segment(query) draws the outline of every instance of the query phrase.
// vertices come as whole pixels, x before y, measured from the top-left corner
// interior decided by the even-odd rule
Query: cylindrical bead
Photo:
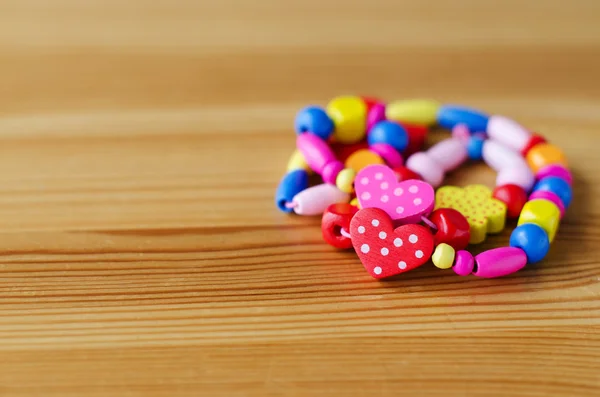
[[[310,106],[303,109],[296,115],[295,124],[296,133],[300,134],[310,132],[320,137],[321,139],[326,140],[330,137],[334,130],[334,124],[327,114],[322,108],[315,106]]]
[[[455,265],[454,263],[453,270],[460,276],[466,276],[471,274],[474,268],[475,261],[473,255],[469,251],[461,250],[456,253]]]
[[[509,184],[513,184],[519,186],[527,192],[531,191],[532,188],[535,182],[535,177],[529,168],[522,162],[520,166],[503,168],[499,170],[496,179],[496,186],[501,186]]]
[[[492,140],[486,140],[483,147],[483,159],[490,167],[497,171],[499,171],[504,168],[520,168],[522,169],[527,167],[527,165],[519,153],[518,153],[499,142]]]
[[[547,143],[541,143],[533,148],[527,153],[526,158],[529,165],[533,172],[536,173],[543,167],[553,164],[557,164],[567,166],[567,161],[564,155],[560,149],[554,145]]]
[[[367,105],[360,97],[354,96],[340,96],[331,100],[327,106],[327,113],[333,121],[335,125],[335,131],[333,135],[336,141],[347,144],[358,142],[365,136],[367,115]]]
[[[351,219],[358,210],[358,208],[349,204],[343,203],[331,205],[324,211],[321,225],[323,238],[329,244],[337,248],[344,249],[348,249],[352,247],[352,240],[341,233],[342,229],[349,233]]]
[[[558,177],[547,177],[542,179],[537,182],[533,189],[535,191],[549,191],[554,193],[559,196],[565,208],[568,208],[572,200],[572,189],[570,185],[563,179]]]
[[[538,170],[535,177],[539,180],[543,179],[547,177],[558,177],[566,181],[572,187],[573,179],[571,172],[565,167],[561,165],[557,164],[550,164],[552,165],[545,166]]]
[[[547,233],[539,226],[535,224],[529,223],[518,226],[513,231],[510,238],[510,246],[522,249],[526,254],[528,263],[532,264],[541,261],[548,253],[550,246],[550,242]]]
[[[354,187],[353,185],[356,173],[353,169],[349,168],[345,168],[337,174],[336,182],[336,186],[342,191],[346,193],[350,193],[354,192]]]
[[[550,191],[538,190],[533,192],[530,195],[528,200],[543,199],[550,201],[556,205],[560,212],[561,220],[565,213],[565,208],[563,203],[559,196]]]
[[[433,100],[419,99],[409,100],[396,101],[389,103],[386,109],[386,115],[387,119],[400,122],[404,122],[416,125],[431,126],[435,124],[437,119],[437,114],[441,104]]]
[[[337,160],[326,164],[321,174],[324,182],[331,184],[335,184],[338,174],[344,169],[344,165]]]
[[[388,144],[383,143],[379,143],[370,146],[370,150],[379,155],[385,162],[390,168],[394,168],[402,166],[404,162],[402,156],[395,148]]]
[[[444,243],[437,245],[431,259],[435,266],[441,269],[447,269],[451,268],[455,258],[455,251],[453,247],[447,244]]]
[[[381,103],[376,103],[368,110],[366,129],[368,134],[374,125],[375,125],[381,121],[386,120],[386,108],[385,104]]]
[[[484,278],[493,278],[505,276],[516,272],[524,267],[527,263],[527,258],[526,254],[522,249],[514,247],[503,247],[486,251],[474,257],[478,268],[472,273],[476,276]]]
[[[408,145],[409,137],[405,129],[401,125],[393,121],[385,120],[374,125],[370,131],[368,138],[369,145],[372,145],[380,143],[388,144],[400,152],[404,151]]]
[[[345,163],[346,168],[351,168],[357,173],[367,166],[377,164],[384,164],[384,160],[375,152],[368,149],[362,149],[357,151],[348,157]]]
[[[471,133],[481,131],[487,131],[488,116],[480,111],[466,107],[454,105],[444,105],[439,108],[437,115],[437,121],[439,125],[450,130],[456,125],[462,123],[467,125]]]
[[[523,224],[530,223],[536,224],[544,229],[548,235],[549,241],[553,241],[560,222],[560,210],[553,202],[543,199],[535,199],[527,202],[524,206],[518,221],[519,226]]]
[[[493,115],[489,119],[487,127],[487,133],[490,139],[493,139],[518,152],[525,148],[525,147],[529,141],[531,135],[526,129],[512,119],[497,115]]]
[[[304,170],[310,173],[312,172],[312,170],[304,158],[301,152],[296,148],[288,161],[287,167],[287,171],[290,172],[296,170]]]
[[[469,138],[466,144],[467,151],[468,155],[471,160],[480,161],[483,157],[483,147],[485,142],[484,138],[474,136]]]
[[[307,189],[309,184],[309,180],[308,173],[303,170],[294,170],[285,175],[280,182],[276,191],[275,200],[277,207],[284,212],[292,212],[293,208],[286,207],[286,204],[291,204],[295,196],[299,193]]]
[[[441,166],[427,154],[423,152],[418,152],[409,157],[406,163],[406,167],[412,171],[420,175],[423,179],[425,181],[435,187],[439,186],[443,182],[444,172]]]
[[[321,184],[309,188],[301,192],[294,196],[293,201],[295,204],[294,210],[297,214],[310,216],[322,214],[326,208],[333,204],[340,203],[347,203],[350,197],[349,194],[343,192],[334,185],[328,184]]]
[[[297,136],[296,141],[298,150],[302,153],[306,162],[313,170],[321,175],[326,164],[336,161],[336,158],[333,152],[329,147],[326,142],[317,136],[311,133],[305,133]]]
[[[458,167],[465,162],[468,156],[467,149],[459,139],[451,138],[441,141],[430,148],[427,153],[433,160],[441,166],[444,172],[448,172]]]

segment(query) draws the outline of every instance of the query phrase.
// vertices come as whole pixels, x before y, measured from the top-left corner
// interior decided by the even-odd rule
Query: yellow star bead
[[[505,225],[506,213],[506,205],[502,202],[492,197],[492,191],[484,185],[470,185],[463,188],[452,186],[445,186],[437,190],[435,204],[435,208],[451,208],[456,210],[463,214],[469,223],[471,236],[470,241],[471,244],[478,244],[484,241],[488,233],[498,233],[502,231]]]

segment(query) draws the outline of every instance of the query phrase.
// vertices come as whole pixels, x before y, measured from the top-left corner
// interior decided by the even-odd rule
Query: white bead
[[[487,129],[487,133],[489,138],[497,141],[514,150],[521,152],[526,146],[529,141],[530,135],[529,131],[513,120],[503,116],[495,115],[489,118]]]
[[[483,148],[483,159],[490,167],[497,171],[506,168],[519,168],[528,167],[528,165],[519,153],[499,142],[494,140],[489,139],[485,141]]]

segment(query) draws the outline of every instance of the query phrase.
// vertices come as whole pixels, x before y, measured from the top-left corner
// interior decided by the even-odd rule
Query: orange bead
[[[552,144],[546,143],[535,145],[527,154],[526,158],[530,167],[534,173],[545,166],[553,164],[559,164],[566,167],[568,165],[565,157],[561,150]]]
[[[380,156],[373,152],[367,149],[363,149],[357,151],[348,157],[345,163],[346,168],[351,168],[357,173],[364,168],[369,165],[378,164],[385,164],[383,160]]]

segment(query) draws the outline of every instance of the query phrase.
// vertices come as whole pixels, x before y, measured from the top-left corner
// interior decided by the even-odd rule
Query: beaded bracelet
[[[502,116],[486,114],[467,107],[440,104],[430,100],[414,100],[396,101],[386,104],[378,100],[353,96],[341,96],[332,100],[325,109],[315,106],[304,108],[296,115],[297,148],[288,162],[287,173],[279,184],[275,199],[280,210],[301,215],[322,215],[322,235],[328,244],[341,249],[354,248],[366,270],[376,279],[393,276],[421,266],[430,259],[437,268],[452,269],[458,274],[490,278],[513,274],[529,263],[539,262],[545,257],[554,238],[561,219],[572,200],[572,177],[562,152],[539,135],[531,133],[514,121]],[[469,160],[482,160],[498,173],[494,192],[482,185],[440,187],[445,175]],[[510,237],[509,247],[495,248],[474,256],[466,250],[468,245],[482,243],[488,234],[498,233],[504,229],[506,218],[518,218],[518,222]],[[421,151],[429,129],[435,125],[452,131],[451,136],[425,151]],[[309,176],[313,172],[319,174],[324,183],[309,187]]]

